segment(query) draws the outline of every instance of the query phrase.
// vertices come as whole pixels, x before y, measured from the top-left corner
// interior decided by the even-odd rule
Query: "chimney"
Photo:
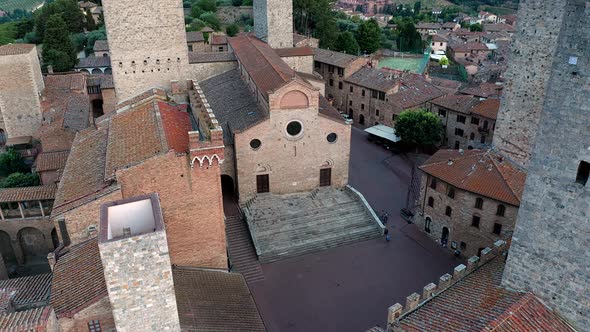
[[[53,74],[54,72],[53,67],[52,65],[48,65],[47,68],[47,70],[49,74]]]
[[[67,247],[68,246],[71,244],[70,238],[68,233],[66,224],[65,219],[63,217],[58,220],[58,224],[60,231],[62,241],[63,245]]]
[[[57,261],[56,256],[54,252],[49,252],[47,256],[48,263],[52,272],[54,269],[54,267]]]

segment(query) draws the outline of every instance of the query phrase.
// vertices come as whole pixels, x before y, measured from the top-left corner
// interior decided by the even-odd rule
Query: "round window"
[[[261,142],[259,139],[254,139],[250,141],[250,146],[251,148],[257,150],[255,149],[259,149],[262,143]]]
[[[297,136],[300,134],[301,134],[303,128],[301,123],[297,121],[291,121],[287,126],[287,133],[291,136]]]
[[[336,133],[330,133],[327,137],[327,141],[330,143],[334,143],[336,142],[338,137]]]

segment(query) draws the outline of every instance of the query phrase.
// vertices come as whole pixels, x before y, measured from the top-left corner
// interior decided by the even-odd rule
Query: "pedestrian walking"
[[[383,223],[386,225],[388,221],[388,219],[389,215],[386,211],[383,217]]]
[[[387,243],[389,243],[391,240],[391,235],[390,235],[388,230],[387,227],[384,231],[385,238]]]

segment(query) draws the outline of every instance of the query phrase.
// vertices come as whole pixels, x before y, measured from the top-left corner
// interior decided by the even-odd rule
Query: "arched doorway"
[[[92,68],[92,73],[93,75],[97,75],[102,74],[102,71],[100,69],[96,68],[94,68],[93,70]]]
[[[18,240],[21,247],[25,262],[41,258],[45,259],[48,252],[49,252],[44,234],[39,230],[35,228],[29,227],[21,229],[18,233]]]
[[[442,232],[441,240],[441,244],[442,244],[446,246],[447,242],[448,244],[449,234],[449,229],[447,227],[443,227]]]
[[[92,106],[93,118],[97,118],[103,115],[104,115],[103,104],[103,100],[101,99],[97,99],[92,101]]]
[[[0,231],[0,254],[1,254],[5,264],[6,264],[8,269],[8,265],[16,265],[17,263],[16,256],[13,248],[11,243],[11,239],[9,235],[5,232],[4,231]]]
[[[364,115],[360,114],[362,115],[359,115],[359,124],[364,125],[365,123]]]
[[[221,183],[223,196],[228,196],[235,195],[235,186],[234,181],[232,177],[228,175],[221,175]]]
[[[424,228],[425,232],[430,233],[431,231],[430,227],[431,225],[432,219],[430,217],[426,217],[425,220],[425,226]]]
[[[59,245],[59,238],[57,232],[55,228],[53,228],[51,232],[52,243],[53,243],[54,248],[57,248]]]
[[[349,113],[348,116],[349,114],[349,119],[353,120],[354,122],[354,113],[353,109],[349,109]]]

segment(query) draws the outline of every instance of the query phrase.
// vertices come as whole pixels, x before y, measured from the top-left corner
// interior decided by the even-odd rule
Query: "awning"
[[[388,140],[395,143],[399,142],[401,140],[395,133],[395,129],[384,125],[377,125],[372,127],[365,129],[365,132]]]

